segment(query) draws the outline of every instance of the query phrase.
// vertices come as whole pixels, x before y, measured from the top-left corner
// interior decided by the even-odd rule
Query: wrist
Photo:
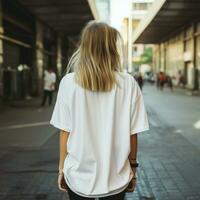
[[[130,164],[131,168],[135,168],[139,167],[139,163],[136,161],[134,162],[130,162]]]
[[[58,172],[58,176],[64,175],[64,173],[62,172]]]

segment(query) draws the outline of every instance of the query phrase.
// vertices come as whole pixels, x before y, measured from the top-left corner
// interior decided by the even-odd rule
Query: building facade
[[[154,0],[132,0],[132,25],[133,29],[132,34],[134,34],[134,32],[137,28],[140,22],[145,16],[150,8]],[[146,45],[142,44],[133,44],[132,57],[133,62],[133,66],[134,68],[138,68],[139,67],[138,64],[140,62],[141,56],[144,52]],[[147,45],[150,47],[152,46]]]
[[[141,58],[141,56],[144,52],[146,45],[142,44],[134,44],[132,41],[133,36],[135,31],[139,25],[141,21],[145,16],[152,4],[154,0],[131,0],[129,6],[129,12],[128,16],[123,19],[122,32],[123,37],[124,41],[125,57],[125,70],[131,73],[135,71],[139,70]],[[148,46],[152,48],[152,47],[153,46],[149,45]]]
[[[157,45],[154,52],[154,66],[156,72],[163,71],[173,77],[177,77],[180,72],[184,75],[186,83],[186,87],[190,89],[199,89],[200,77],[199,70],[200,72],[200,22],[193,23],[192,23],[182,28],[175,33],[168,40]]]
[[[44,1],[37,0],[33,1],[15,0],[0,0],[0,99],[12,100],[13,99],[23,99],[31,96],[35,96],[41,94],[43,86],[43,73],[45,69],[52,68],[57,73],[58,79],[62,76],[67,65],[68,59],[74,50],[80,32],[83,26],[89,21],[97,17],[97,11],[94,2],[89,0],[84,3],[80,3],[79,0],[75,2],[69,1],[57,1],[53,2],[48,0]]]

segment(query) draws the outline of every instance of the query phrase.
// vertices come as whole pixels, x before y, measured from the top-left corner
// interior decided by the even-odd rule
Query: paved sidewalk
[[[58,149],[58,135],[56,130],[48,125],[49,119],[52,111],[52,107],[40,107],[40,98],[26,101],[27,102],[16,102],[12,107],[6,106],[1,106],[0,124],[0,200],[48,200],[63,199],[63,194],[59,192],[56,186],[57,180]]]
[[[179,95],[192,96],[200,97],[200,91],[195,91],[191,89],[181,87],[177,86],[174,86],[172,91],[168,86],[165,85],[163,89],[163,92],[169,92],[174,93]],[[147,87],[151,86],[156,87],[156,85],[154,84],[146,83],[145,86],[147,85]]]

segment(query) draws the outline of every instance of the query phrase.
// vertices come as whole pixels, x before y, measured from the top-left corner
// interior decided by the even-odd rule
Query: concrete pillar
[[[132,14],[129,15],[128,24],[128,72],[131,73],[133,69],[132,68],[132,58],[133,60],[132,55],[132,43],[133,45],[132,40]]]
[[[154,72],[156,72],[156,74],[159,70],[159,47],[157,43],[154,48],[153,58],[154,62],[153,69],[154,67]]]
[[[165,69],[165,43],[161,43],[160,46],[160,70],[164,72],[166,72]]]
[[[0,35],[3,35],[4,32],[3,27],[3,23],[2,20],[3,22],[2,17],[2,0],[0,0]],[[0,68],[2,66],[3,62],[3,42],[1,36],[0,38]]]
[[[33,72],[34,70],[33,78],[34,76],[33,85],[33,93],[36,95],[38,95],[42,93],[43,87],[43,77],[44,61],[44,57],[43,52],[44,54],[43,39],[43,26],[41,22],[37,21],[36,22],[36,29],[35,42],[35,46],[34,67]]]
[[[167,43],[164,43],[164,53],[163,58],[164,56],[163,60],[164,58],[164,64],[163,69],[164,67],[164,72],[167,73]]]
[[[157,44],[159,45],[158,48],[159,54],[158,52],[159,58],[159,63],[158,61],[159,65],[159,71],[162,70],[161,66],[162,64],[162,60],[161,55],[162,57],[161,52],[161,43]]]
[[[196,52],[196,39],[195,35],[196,29],[196,23],[193,23],[193,32],[192,36],[193,48],[193,56],[192,60],[193,60],[194,76],[193,90],[198,90],[199,88],[198,72],[196,60],[197,53]]]
[[[185,82],[187,82],[187,66],[184,58],[184,54],[186,50],[186,39],[185,41],[186,37],[186,30],[184,27],[183,32],[183,55],[184,65],[183,70],[183,74],[185,78]]]
[[[57,52],[56,65],[58,78],[61,78],[62,74],[62,53],[61,40],[62,42],[61,36],[58,36],[57,41]]]
[[[3,58],[3,41],[1,37],[0,38],[0,96],[2,96],[3,90],[2,75]],[[3,35],[4,31],[3,29],[2,16],[2,0],[0,0],[0,36]]]

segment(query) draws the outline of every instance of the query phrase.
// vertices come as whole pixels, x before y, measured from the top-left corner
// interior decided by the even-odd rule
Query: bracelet
[[[135,168],[139,167],[139,163],[135,162],[137,163],[130,163],[131,167]]]
[[[58,172],[58,175],[63,175],[63,172]]]

